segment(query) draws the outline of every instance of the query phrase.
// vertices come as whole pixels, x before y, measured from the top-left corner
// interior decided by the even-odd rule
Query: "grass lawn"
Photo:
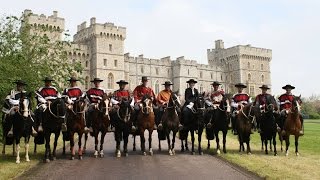
[[[251,145],[252,155],[248,155],[245,153],[238,153],[239,144],[236,136],[232,135],[229,131],[227,138],[227,154],[220,154],[219,156],[248,170],[268,179],[320,179],[320,120],[305,120],[305,135],[299,138],[299,148],[300,156],[295,156],[294,136],[290,138],[289,156],[287,158],[284,152],[281,152],[280,147],[280,142],[277,141],[278,156],[273,156],[273,152],[269,153],[269,155],[265,155],[261,150],[261,146],[260,137],[258,132],[251,136]],[[211,146],[210,153],[215,153],[216,142],[211,140]],[[203,147],[207,147],[207,141],[204,134],[204,137],[202,143]],[[219,141],[222,145],[222,140]]]
[[[11,179],[20,175],[24,172],[28,170],[38,164],[43,162],[44,151],[45,151],[44,145],[38,145],[37,148],[37,152],[36,156],[33,152],[34,148],[33,138],[30,139],[30,141],[29,146],[30,144],[29,152],[30,162],[25,162],[25,157],[24,138],[23,137],[20,146],[20,154],[21,162],[20,164],[16,164],[16,156],[12,156],[12,145],[8,146],[6,146],[6,154],[4,155],[0,154],[0,180],[5,179],[3,180]],[[63,148],[62,147],[62,135],[60,135],[60,136],[57,149]],[[0,148],[1,152],[0,153],[2,152],[3,145],[4,144],[0,143]],[[52,135],[51,138],[51,142],[53,142],[53,139],[54,135]],[[53,146],[53,143],[51,143],[51,150]]]

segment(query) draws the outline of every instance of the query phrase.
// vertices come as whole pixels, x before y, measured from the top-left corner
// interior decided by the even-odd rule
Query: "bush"
[[[320,114],[318,113],[310,113],[309,115],[309,119],[320,119]]]

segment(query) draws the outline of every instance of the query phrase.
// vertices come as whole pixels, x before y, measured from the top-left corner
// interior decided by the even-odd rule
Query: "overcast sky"
[[[214,47],[214,40],[223,39],[226,47],[234,46],[240,44],[251,44],[252,46],[272,49],[273,57],[271,65],[273,94],[279,94],[283,92],[281,87],[288,83],[296,86],[295,94],[301,94],[306,97],[319,92],[320,86],[318,82],[320,61],[318,57],[320,38],[320,1],[304,0],[254,0],[250,1],[246,0],[157,0],[80,0],[29,0],[25,1],[17,0],[1,0],[0,15],[20,15],[24,9],[30,9],[37,14],[51,15],[53,10],[58,10],[59,16],[66,19],[66,27],[72,35],[76,32],[77,25],[85,21],[89,23],[90,17],[96,17],[98,23],[113,22],[117,25],[127,27],[127,38],[125,42],[125,52],[129,52],[134,55],[144,54],[145,57],[158,58],[169,56],[173,59],[182,55],[189,59],[196,60],[201,63],[207,63],[206,50]]]

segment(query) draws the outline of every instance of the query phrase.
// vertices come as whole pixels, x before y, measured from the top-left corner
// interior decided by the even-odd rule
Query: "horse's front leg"
[[[184,152],[185,151],[184,144],[183,140],[181,140],[181,152]]]
[[[50,162],[51,153],[50,144],[50,139],[51,133],[47,132],[45,134],[45,154],[44,158],[45,162],[48,162],[46,163]]]
[[[70,138],[69,136],[70,140],[70,147],[71,155],[70,159],[73,160],[74,160],[75,152],[74,143],[75,145],[74,140],[74,132],[70,132]],[[65,144],[65,141],[64,142]]]
[[[128,144],[129,130],[130,129],[128,129],[124,131],[123,136],[124,142],[123,146],[124,150],[124,153],[127,158],[128,154],[128,146],[127,148]]]
[[[219,135],[219,131],[215,131],[216,143],[216,147],[217,151],[216,149],[217,154],[218,154],[222,153],[220,151],[220,142]]]
[[[274,156],[277,156],[276,141],[276,132],[273,137],[273,144],[274,152]]]
[[[192,147],[191,154],[194,155],[195,155],[194,146],[195,137],[194,136],[194,130],[191,130],[191,135]]]
[[[94,132],[95,146],[94,157],[97,158],[99,153],[98,152],[98,132]]]
[[[165,132],[166,134],[167,141],[168,147],[168,151],[170,156],[172,156],[173,155],[171,146],[170,137],[170,133],[169,132]]]
[[[5,151],[6,141],[6,137],[3,132],[3,145],[2,154],[5,155]]]
[[[149,144],[149,152],[152,157],[153,155],[152,143],[152,139],[153,127],[150,129],[149,130],[149,140],[148,138]]]
[[[100,153],[99,154],[101,158],[104,157],[104,150],[103,149],[104,139],[107,132],[106,131],[101,133],[100,146],[100,152],[99,150]]]
[[[188,144],[188,139],[186,137],[185,142],[185,150],[188,151],[189,151]]]
[[[207,140],[207,150],[211,149],[210,148],[210,140]]]
[[[55,135],[54,144],[53,153],[52,157],[53,155],[52,160],[56,160],[56,151],[58,139],[60,135],[60,131],[58,132],[56,132]]]
[[[85,137],[83,149],[83,154],[87,153],[86,152],[86,149],[88,137],[88,133],[85,133]]]
[[[136,151],[136,135],[133,135],[133,141],[134,139],[133,144],[133,151]]]
[[[25,154],[26,162],[30,162],[29,155],[29,144],[30,136],[29,136],[25,138],[25,150],[26,156]]]
[[[247,149],[247,154],[250,155],[251,153],[250,140],[250,135],[248,135],[246,139]]]
[[[295,136],[295,150],[296,156],[299,156],[298,147],[298,142],[299,136]]]
[[[115,134],[116,144],[116,151],[115,153],[117,158],[120,158],[121,156],[120,146],[121,140],[121,132],[118,127],[117,129],[116,127],[114,134]]]
[[[144,156],[145,154],[146,156],[145,147],[145,140],[144,133],[144,129],[140,131],[140,136],[141,146],[141,150]]]
[[[268,150],[267,145],[268,147],[268,141],[266,137],[264,140],[265,150],[265,154],[268,154]]]
[[[78,137],[79,135],[78,140],[78,149],[79,147],[78,151],[79,159],[82,160],[83,156],[82,142],[82,138],[83,134],[81,131],[79,134],[78,132]]]
[[[172,147],[171,147],[173,155],[175,155],[175,143],[176,133],[178,132],[174,131],[173,132],[172,143]]]
[[[37,145],[38,144],[34,143],[34,154],[37,154]]]
[[[290,135],[286,135],[285,137],[286,149],[286,156],[290,155],[289,154],[289,149],[290,143],[289,139]]]
[[[223,131],[223,152],[226,153],[227,153],[226,148],[226,142],[227,130]]]
[[[65,155],[66,153],[65,148],[66,150],[65,144],[65,140],[63,138],[63,148],[62,155]],[[70,139],[70,141],[71,141],[71,140]],[[71,145],[71,142],[70,143]],[[71,148],[71,147],[70,146],[70,148]],[[71,150],[71,152],[72,152],[72,151]]]
[[[202,134],[203,130],[201,129],[199,130],[198,131],[198,153],[201,155],[203,155],[201,144],[202,138]]]

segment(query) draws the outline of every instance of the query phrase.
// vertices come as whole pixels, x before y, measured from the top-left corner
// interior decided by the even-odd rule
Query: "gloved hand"
[[[190,102],[189,105],[186,106],[187,108],[192,109],[194,104],[195,103]]]

